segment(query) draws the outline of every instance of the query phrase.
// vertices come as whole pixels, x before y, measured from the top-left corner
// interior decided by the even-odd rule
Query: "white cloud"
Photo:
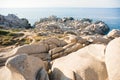
[[[119,2],[120,4],[120,1],[118,0],[0,0],[0,7],[13,8],[22,8],[37,7],[120,7]]]

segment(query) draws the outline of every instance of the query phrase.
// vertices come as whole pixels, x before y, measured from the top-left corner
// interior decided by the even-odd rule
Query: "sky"
[[[87,7],[94,8],[117,8],[115,7],[119,8],[118,7],[120,8],[120,0],[0,0],[0,8],[33,8],[48,7],[85,7],[89,8]]]

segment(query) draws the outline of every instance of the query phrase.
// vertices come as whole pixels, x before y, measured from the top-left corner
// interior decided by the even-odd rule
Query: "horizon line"
[[[1,8],[9,8],[7,9],[14,8],[120,8],[120,7],[0,7]]]

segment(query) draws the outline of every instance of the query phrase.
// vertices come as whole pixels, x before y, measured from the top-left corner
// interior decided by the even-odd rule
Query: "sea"
[[[85,18],[89,18],[93,20],[94,22],[98,20],[99,21],[103,21],[109,26],[111,30],[114,29],[120,29],[120,8],[82,8],[76,7],[78,8],[74,7],[75,8],[71,7],[73,8],[68,7],[70,8],[62,7],[63,8],[59,7],[50,8],[52,7],[48,8],[0,8],[0,13],[1,15],[5,15],[5,16],[9,14],[14,14],[19,17],[21,18],[25,18],[28,19],[32,26],[33,25],[34,25],[35,22],[40,20],[40,18],[48,17],[52,15],[54,15],[61,18],[66,17],[74,17],[74,18],[79,20],[80,19]]]

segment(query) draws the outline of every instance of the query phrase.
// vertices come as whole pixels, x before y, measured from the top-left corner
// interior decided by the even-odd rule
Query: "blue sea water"
[[[0,14],[4,15],[11,14],[16,14],[18,17],[23,18],[27,18],[32,25],[35,24],[33,23],[40,20],[40,18],[48,17],[52,15],[55,15],[62,18],[65,17],[74,17],[75,19],[88,18],[93,19],[93,21],[100,20],[104,21],[110,28],[111,29],[120,29],[120,8],[0,8]]]

